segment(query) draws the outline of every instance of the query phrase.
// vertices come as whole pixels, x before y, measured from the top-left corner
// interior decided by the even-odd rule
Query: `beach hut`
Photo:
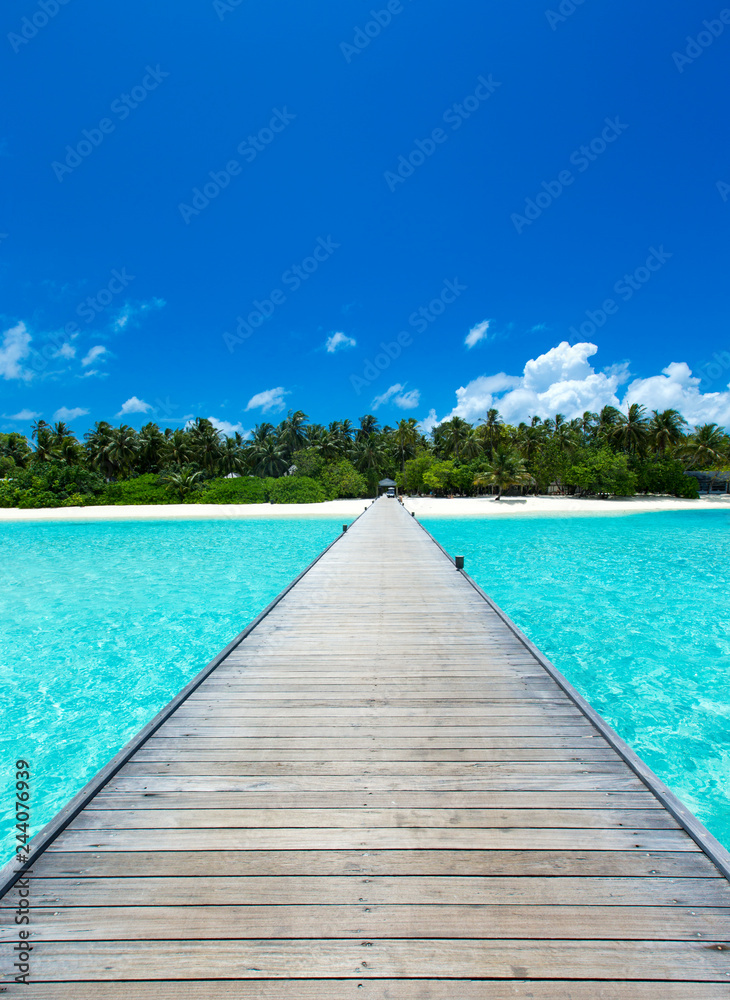
[[[383,493],[387,493],[389,489],[393,489],[395,494],[397,484],[393,479],[385,478],[378,482],[378,495],[382,495]]]

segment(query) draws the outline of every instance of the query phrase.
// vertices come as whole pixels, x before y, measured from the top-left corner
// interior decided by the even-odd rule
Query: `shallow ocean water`
[[[31,762],[31,827],[37,832],[100,767],[263,609],[341,531],[341,519],[295,519],[20,523],[0,525],[0,742],[3,760],[0,809],[0,865],[15,852],[13,783],[16,758]]]
[[[465,556],[465,569],[723,844],[730,848],[730,511],[686,511],[618,516],[502,516],[491,518],[422,518],[423,524],[450,553]]]

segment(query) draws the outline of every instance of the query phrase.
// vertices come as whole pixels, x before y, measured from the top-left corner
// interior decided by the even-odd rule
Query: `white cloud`
[[[436,411],[433,407],[429,412],[426,418],[420,421],[418,425],[418,430],[423,434],[429,435],[434,427],[440,423]]]
[[[624,402],[625,407],[635,402],[643,403],[650,409],[664,410],[672,408],[676,409],[694,426],[706,423],[716,423],[724,427],[730,426],[730,391],[720,391],[702,393],[699,388],[701,379],[692,375],[691,369],[685,362],[673,362],[663,369],[662,374],[642,379],[637,377],[628,385]]]
[[[241,423],[232,423],[212,416],[207,418],[212,425],[226,437],[230,437],[237,433],[245,437],[251,432],[245,429]]]
[[[470,349],[480,342],[488,338],[488,333],[490,324],[490,320],[484,320],[470,329],[464,341],[467,348]]]
[[[30,354],[30,345],[32,338],[23,322],[19,322],[17,325],[5,331],[2,336],[2,344],[0,344],[0,374],[5,380],[18,379],[27,381],[33,378],[33,372],[23,367],[22,363]]]
[[[24,409],[13,415],[2,415],[7,419],[19,421],[26,421],[33,420],[41,416],[41,412],[29,410],[30,409]]]
[[[394,400],[395,405],[402,409],[412,409],[417,407],[420,402],[420,392],[417,388],[397,395]]]
[[[694,425],[712,421],[724,426],[730,425],[730,391],[701,393],[699,389],[700,379],[694,376],[686,363],[674,362],[664,368],[661,375],[631,380],[620,399],[619,389],[630,377],[628,362],[617,363],[602,371],[596,371],[588,359],[597,353],[596,345],[584,342],[573,345],[564,342],[537,358],[527,361],[521,376],[511,376],[504,373],[488,376],[480,376],[456,390],[456,406],[440,420],[433,409],[421,423],[424,433],[455,415],[474,423],[485,416],[488,409],[496,407],[507,422],[516,424],[535,415],[545,418],[561,413],[568,419],[579,417],[586,411],[598,412],[607,404],[626,411],[631,403],[638,402],[652,409],[676,408]]]
[[[348,336],[342,332],[336,332],[327,338],[325,345],[327,353],[334,353],[338,350],[353,348],[356,346],[356,340]]]
[[[131,323],[135,324],[139,317],[150,310],[163,308],[166,304],[165,300],[161,298],[154,298],[145,302],[132,303],[126,302],[112,323],[112,328],[117,332],[121,332]]]
[[[89,409],[79,408],[80,407],[73,408],[61,407],[54,412],[53,417],[55,421],[69,422],[74,420],[89,413]]]
[[[107,348],[101,345],[97,345],[92,347],[81,361],[81,366],[86,367],[109,352]]]
[[[118,417],[136,413],[147,413],[154,409],[152,405],[142,400],[134,395],[122,404],[120,411],[115,415]]]
[[[416,389],[405,391],[405,385],[397,383],[388,388],[383,394],[374,398],[371,405],[372,409],[376,410],[381,406],[392,401],[394,405],[402,409],[411,409],[417,407],[420,401],[420,391]]]
[[[76,354],[76,348],[68,343],[63,343],[58,350],[54,357],[62,357],[66,359],[73,359]]]
[[[285,408],[284,396],[290,393],[282,387],[277,387],[256,394],[250,399],[246,407],[246,411],[253,409],[261,409],[263,413],[274,412],[279,412]]]

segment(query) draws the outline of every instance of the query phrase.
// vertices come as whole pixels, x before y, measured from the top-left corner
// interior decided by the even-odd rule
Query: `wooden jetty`
[[[380,499],[194,681],[36,838],[29,889],[32,904],[30,986],[9,984],[9,995],[51,1000],[217,1000],[610,1000],[725,1000],[730,994],[730,857],[394,499]],[[18,885],[2,897],[4,972],[12,967]]]

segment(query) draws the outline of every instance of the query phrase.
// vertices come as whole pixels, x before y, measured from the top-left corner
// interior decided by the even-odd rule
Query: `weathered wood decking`
[[[712,862],[500,617],[395,500],[382,500],[369,509],[133,755],[33,864],[32,986],[10,986],[11,995],[57,1000],[64,998],[300,1000],[500,1000],[531,997],[535,1000],[716,1000],[730,996],[730,886]],[[5,950],[17,937],[12,918],[16,888],[3,897]]]

